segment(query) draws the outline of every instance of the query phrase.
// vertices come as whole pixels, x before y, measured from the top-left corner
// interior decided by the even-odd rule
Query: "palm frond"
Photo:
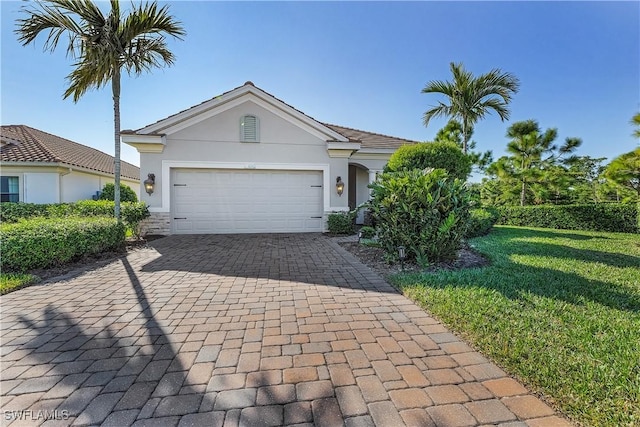
[[[153,3],[146,3],[138,5],[122,24],[119,31],[119,35],[123,40],[132,41],[143,35],[167,34],[180,40],[186,33],[183,27],[168,14],[168,6],[158,7],[154,1]]]
[[[111,73],[102,71],[103,66],[99,63],[85,60],[74,64],[74,70],[66,77],[69,82],[69,86],[65,91],[63,95],[64,98],[72,97],[74,102],[78,102],[81,97],[90,90],[98,89],[108,84],[111,80]]]
[[[78,39],[83,33],[80,23],[73,19],[70,12],[53,7],[38,1],[33,6],[27,7],[23,7],[23,13],[27,14],[28,18],[21,18],[17,20],[17,27],[15,31],[18,37],[18,41],[24,46],[34,42],[37,37],[42,33],[47,33],[47,37],[42,48],[46,51],[54,51],[57,47],[61,37],[65,34],[69,35],[70,41],[67,53],[72,54],[77,46]]]
[[[439,103],[439,105],[432,108],[427,111],[423,114],[423,122],[426,127],[432,118],[441,117],[449,117],[456,114],[452,111],[452,107],[443,103]]]
[[[496,112],[502,121],[508,120],[510,117],[510,111],[507,104],[495,98],[490,98],[481,102],[479,108],[482,112],[481,119],[486,114],[492,111]]]
[[[443,95],[447,98],[448,104],[446,110],[441,102],[439,106],[429,109],[423,116],[423,121],[426,127],[431,119],[437,115],[447,115],[451,118],[459,118],[463,125],[463,150],[466,154],[473,127],[476,123],[492,111],[496,112],[502,121],[508,120],[510,112],[508,107],[513,95],[519,90],[519,81],[513,74],[494,69],[485,74],[476,77],[469,71],[465,69],[462,63],[450,62],[450,69],[453,78],[451,82],[436,80],[431,81],[422,89],[422,93],[438,93]]]
[[[129,74],[139,74],[153,68],[174,64],[175,58],[168,48],[164,34],[179,38],[185,34],[184,28],[168,13],[168,6],[159,7],[155,2],[133,5],[129,14],[123,17],[118,0],[110,0],[111,10],[106,16],[92,0],[36,0],[31,6],[23,8],[28,17],[18,20],[18,40],[24,45],[33,43],[40,33],[48,34],[44,46],[45,50],[54,51],[64,35],[68,36],[67,54],[75,57],[74,70],[67,77],[70,84],[64,94],[65,98],[72,96],[76,102],[86,91],[106,85],[114,76],[119,68],[124,68]]]
[[[435,80],[427,83],[423,89],[422,89],[421,93],[439,93],[449,97],[454,96],[455,87],[450,82]]]

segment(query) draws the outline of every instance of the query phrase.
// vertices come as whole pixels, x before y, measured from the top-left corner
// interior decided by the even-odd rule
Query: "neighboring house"
[[[170,234],[280,232],[325,232],[327,215],[336,211],[346,211],[366,201],[369,196],[368,185],[383,168],[391,155],[401,145],[416,142],[319,122],[248,82],[242,86],[138,130],[122,132],[122,141],[136,148],[140,153],[142,180],[152,173],[156,178],[152,195],[143,194],[141,199],[149,204],[152,217],[147,225],[149,233]],[[337,180],[343,183],[343,194],[338,194]]]
[[[24,125],[3,125],[1,129],[0,164],[1,202],[49,203],[72,202],[85,199],[90,199],[108,183],[114,183],[114,157],[95,149]],[[122,161],[121,181],[140,195],[140,168]]]

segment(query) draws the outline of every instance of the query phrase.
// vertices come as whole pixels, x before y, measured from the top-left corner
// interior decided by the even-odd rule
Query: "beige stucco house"
[[[121,140],[140,151],[141,179],[154,175],[155,181],[152,194],[142,194],[142,200],[148,203],[152,217],[147,225],[149,233],[169,234],[286,232],[325,232],[328,213],[348,210],[367,200],[369,193],[367,186],[384,167],[392,153],[403,144],[414,144],[412,141],[319,122],[248,82],[241,86],[186,110],[135,131],[123,131]]]
[[[93,148],[23,125],[2,125],[0,136],[0,186],[2,202],[49,203],[74,202],[80,200],[90,199],[108,183],[114,183],[114,157]],[[140,191],[140,172],[138,167],[122,161],[121,170],[121,182],[131,188],[139,195]]]

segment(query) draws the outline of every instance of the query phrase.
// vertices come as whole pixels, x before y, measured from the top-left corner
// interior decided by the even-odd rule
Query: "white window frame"
[[[17,182],[17,192],[13,192],[7,191],[6,193],[2,193],[3,197],[5,194],[9,196],[13,195],[17,195],[18,200],[12,201],[6,201],[9,202],[16,203],[20,201],[21,200],[20,183],[20,177],[16,175],[4,175],[0,178],[6,178],[7,180],[11,178],[14,178]],[[10,186],[8,181],[7,184],[8,190],[10,190]]]

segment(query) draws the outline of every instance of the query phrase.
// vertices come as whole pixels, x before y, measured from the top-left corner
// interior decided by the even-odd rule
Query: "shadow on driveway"
[[[310,302],[338,305],[330,293],[318,293],[316,285],[352,290],[397,293],[390,285],[343,250],[336,251],[338,245],[322,235],[277,235],[227,235],[173,236],[153,241],[149,245],[157,254],[146,248],[141,258],[135,252],[103,268],[87,270],[62,277],[62,282],[53,282],[8,296],[16,303],[15,320],[3,334],[3,344],[7,344],[3,358],[3,409],[19,411],[30,409],[44,411],[34,423],[39,424],[49,416],[69,418],[61,421],[82,425],[210,425],[221,425],[225,421],[250,426],[284,424],[288,405],[303,405],[297,409],[300,421],[342,420],[335,397],[320,401],[312,411],[310,402],[296,402],[295,384],[283,384],[283,370],[272,370],[262,358],[276,366],[280,359],[292,359],[294,355],[285,356],[278,345],[267,348],[267,353],[248,353],[232,364],[251,360],[252,367],[239,372],[226,360],[241,351],[261,351],[263,343],[243,334],[259,333],[260,340],[268,321],[253,322],[239,321],[246,318],[263,319],[270,303],[237,304],[238,298],[252,300],[251,291],[244,287],[245,279],[253,279],[251,289],[261,292],[261,283],[273,292],[289,295],[271,322],[283,334],[277,337],[292,351],[300,352],[301,344],[293,344],[289,335],[299,333],[297,318],[311,315]],[[47,296],[56,289],[63,291],[56,302],[47,302]],[[315,346],[315,351],[329,351],[329,343]],[[322,329],[322,325],[308,325],[309,331]],[[19,298],[26,292],[34,292],[34,297]],[[23,311],[19,306],[32,308]]]
[[[143,266],[142,272],[174,271],[213,274],[221,276],[266,279],[277,281],[301,282],[310,284],[397,293],[398,292],[370,269],[361,265],[355,257],[343,250],[336,250],[339,246],[329,238],[320,234],[311,233],[307,234],[182,235],[176,235],[153,241],[149,245],[158,252],[161,256]],[[362,267],[354,266],[354,262]]]

